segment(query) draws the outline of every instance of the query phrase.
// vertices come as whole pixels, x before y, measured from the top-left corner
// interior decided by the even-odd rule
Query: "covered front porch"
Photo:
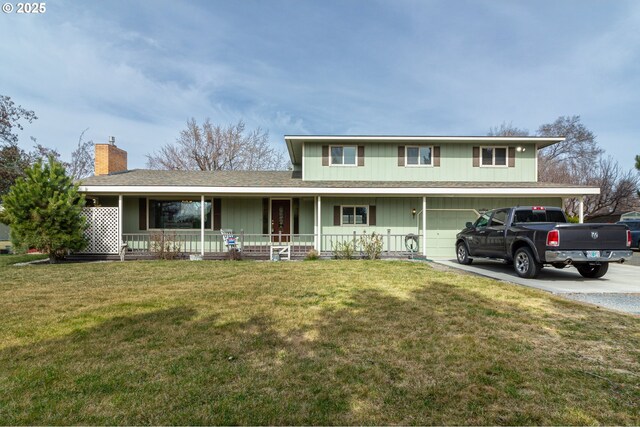
[[[98,255],[118,255],[124,252],[125,257],[144,257],[153,255],[163,248],[168,248],[183,257],[199,255],[205,258],[225,258],[231,250],[237,250],[245,257],[269,258],[274,249],[284,251],[288,257],[303,258],[312,250],[325,257],[332,256],[336,249],[346,244],[352,245],[355,257],[359,257],[361,236],[375,233],[382,243],[381,257],[409,257],[420,253],[420,241],[423,237],[421,219],[420,198],[338,197],[309,196],[272,197],[199,195],[180,195],[87,195],[88,205],[84,212],[91,224],[86,233],[89,245],[82,253]],[[236,244],[231,247],[226,243],[223,233],[234,234]]]

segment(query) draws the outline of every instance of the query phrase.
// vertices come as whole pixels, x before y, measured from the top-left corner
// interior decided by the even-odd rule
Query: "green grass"
[[[0,263],[0,424],[558,424],[640,424],[640,319],[561,299],[542,292],[477,277],[436,270],[422,263],[347,261],[295,262],[198,262],[178,261],[43,265],[20,267]]]
[[[0,270],[10,265],[44,259],[48,258],[48,256],[43,254],[34,254],[12,255],[0,254]],[[2,282],[1,275],[0,277],[0,283]]]

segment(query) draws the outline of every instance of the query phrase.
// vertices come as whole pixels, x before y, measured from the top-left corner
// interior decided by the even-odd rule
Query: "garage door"
[[[427,257],[447,257],[451,258],[455,257],[455,240],[456,234],[464,228],[466,222],[473,222],[477,219],[477,215],[471,210],[427,210]]]

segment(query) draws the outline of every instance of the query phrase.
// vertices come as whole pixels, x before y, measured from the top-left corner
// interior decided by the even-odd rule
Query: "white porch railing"
[[[160,241],[171,244],[175,251],[186,254],[196,254],[201,253],[201,236],[199,230],[193,231],[168,231],[129,233],[123,233],[123,240],[127,245],[127,252],[142,254],[152,253]],[[286,245],[290,246],[291,256],[304,256],[313,248],[317,236],[313,234],[250,234],[242,232],[236,234],[238,246],[242,252],[248,254],[269,256],[271,246],[276,245],[281,246]],[[418,244],[421,240],[421,236],[416,234],[414,238],[407,238],[408,234],[392,234],[389,229],[387,233],[378,235],[382,241],[382,256],[389,257],[406,257],[410,255],[419,253]],[[363,252],[361,241],[362,234],[354,233],[344,234],[321,234],[322,255],[327,256],[332,256],[335,250],[342,244],[348,243],[354,246],[353,252],[355,257],[360,257]],[[227,251],[221,234],[216,232],[207,232],[204,237],[204,253],[213,254],[223,254]],[[414,249],[413,253],[410,248]]]

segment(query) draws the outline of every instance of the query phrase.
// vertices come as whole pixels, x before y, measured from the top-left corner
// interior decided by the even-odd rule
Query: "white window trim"
[[[355,226],[357,227],[362,226],[364,227],[369,226],[370,212],[370,205],[340,205],[340,225],[343,226]],[[366,224],[359,224],[355,223],[355,209],[360,207],[365,208],[366,208],[367,212],[367,220]],[[352,224],[347,224],[343,223],[343,208],[354,208],[354,223]]]
[[[405,167],[413,168],[416,167],[433,167],[433,160],[434,146],[430,145],[431,146],[419,145],[411,145],[409,146],[405,146]],[[420,149],[426,147],[427,147],[431,150],[430,163],[428,164],[409,164],[408,161],[408,149],[411,148],[418,148],[419,151]],[[420,162],[420,155],[418,155],[418,162]]]
[[[479,159],[479,166],[486,168],[508,168],[509,162],[509,151],[508,147],[498,146],[480,146]],[[495,165],[495,149],[505,149],[505,165]],[[483,158],[482,154],[484,149],[492,149],[492,165],[483,165]]]
[[[329,164],[330,166],[341,167],[357,167],[358,163],[358,146],[356,145],[330,145],[329,148]],[[344,148],[348,148],[347,147],[356,149],[355,150],[355,163],[353,164],[344,164]],[[342,157],[343,163],[341,164],[335,164],[333,163],[332,148],[334,147],[339,147],[343,148],[343,153]]]
[[[150,227],[151,222],[150,211],[150,204],[151,200],[162,201],[183,201],[188,200],[200,203],[199,199],[197,200],[190,196],[183,198],[179,199],[179,200],[174,197],[163,197],[146,197],[147,205],[147,231],[170,231],[174,232],[199,231],[201,227],[195,228],[154,228]],[[218,231],[214,229],[214,197],[205,197],[205,202],[209,201],[211,204],[211,211],[210,215],[211,227],[209,228],[204,227],[206,231]]]

